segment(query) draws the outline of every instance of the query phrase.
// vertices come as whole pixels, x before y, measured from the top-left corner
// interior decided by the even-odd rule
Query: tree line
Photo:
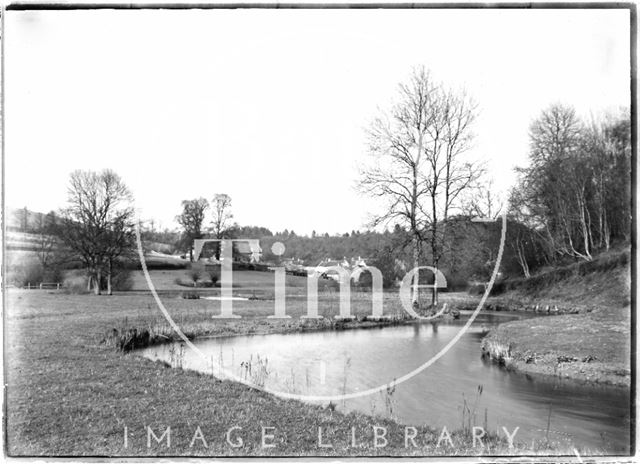
[[[511,245],[519,255],[523,274],[530,277],[532,265],[552,264],[568,259],[591,261],[595,253],[609,250],[613,243],[629,243],[631,230],[631,130],[629,110],[622,110],[617,114],[609,114],[587,122],[578,117],[573,107],[556,104],[546,109],[530,125],[529,165],[518,169],[518,181],[510,196],[510,213],[515,220],[526,226]],[[532,260],[532,250],[538,259]]]
[[[244,238],[260,240],[265,262],[281,261],[269,249],[276,240],[286,244],[285,258],[295,258],[309,266],[317,265],[322,259],[361,258],[382,270],[387,286],[409,269],[426,265],[444,271],[449,281],[487,281],[497,258],[501,225],[496,222],[473,222],[478,216],[495,220],[503,206],[497,201],[482,162],[470,157],[478,106],[463,89],[453,89],[436,80],[424,67],[414,69],[407,81],[399,85],[395,102],[372,121],[368,130],[369,149],[360,169],[359,188],[362,193],[377,198],[382,208],[372,214],[368,229],[335,236],[313,232],[311,237],[299,236],[292,231],[274,232],[259,226],[243,226],[233,222],[231,196],[219,192],[210,201],[203,197],[182,201],[176,220],[182,229],[157,231],[153,227],[142,227],[142,237],[147,250],[157,244],[188,254],[193,261],[193,240],[203,238]],[[509,196],[506,246],[500,269],[503,277],[522,275],[528,278],[537,268],[570,260],[592,260],[595,254],[631,240],[631,128],[629,110],[585,121],[569,106],[553,104],[532,121],[529,132],[529,163],[517,170],[518,179]],[[131,191],[113,170],[104,170],[100,172],[76,171],[70,175],[67,207],[56,214],[41,215],[39,256],[43,266],[52,267],[51,253],[57,249],[58,262],[74,263],[86,270],[88,291],[112,293],[113,279],[135,255],[134,214]],[[433,291],[431,305],[437,305],[437,292]],[[22,219],[24,229],[28,224],[26,210]],[[218,259],[220,246],[211,252]],[[414,292],[414,301],[418,304],[419,292]]]

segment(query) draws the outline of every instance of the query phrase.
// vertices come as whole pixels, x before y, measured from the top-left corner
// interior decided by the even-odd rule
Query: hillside
[[[631,263],[630,250],[626,247],[602,253],[589,262],[579,262],[568,265],[545,269],[541,272],[529,278],[511,279],[495,284],[491,294],[501,301],[516,301],[522,304],[555,305],[570,306],[582,309],[596,309],[604,307],[620,308],[630,304],[631,288]]]

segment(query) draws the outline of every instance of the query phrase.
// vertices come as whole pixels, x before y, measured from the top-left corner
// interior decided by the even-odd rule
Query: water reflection
[[[469,406],[477,424],[482,426],[486,413],[489,429],[495,430],[505,426],[510,430],[520,427],[516,440],[530,442],[548,438],[569,447],[578,446],[611,453],[627,453],[629,449],[630,424],[630,398],[628,390],[584,385],[574,382],[531,377],[509,372],[480,358],[480,342],[490,327],[515,317],[507,315],[481,315],[471,328],[443,357],[417,376],[398,386],[392,397],[385,397],[385,393],[354,399],[338,404],[339,409],[360,411],[370,414],[389,415],[392,409],[394,418],[405,424],[416,425],[428,424],[437,428],[457,429],[461,426],[463,405]],[[445,346],[464,324],[464,319],[450,322],[440,321],[379,329],[259,336],[247,336],[196,341],[198,347],[217,362],[250,380],[261,381],[270,388],[310,395],[332,395],[362,391],[384,384],[418,367]],[[187,350],[183,362],[186,368],[210,372],[211,364],[204,363],[195,353]],[[168,345],[144,349],[143,356],[168,360],[171,351]],[[246,370],[247,362],[253,367],[250,373]]]

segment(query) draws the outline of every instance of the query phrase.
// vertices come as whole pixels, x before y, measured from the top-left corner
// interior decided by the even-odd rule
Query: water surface
[[[440,429],[445,425],[449,430],[462,428],[463,414],[467,425],[471,414],[471,425],[485,426],[494,431],[507,427],[510,433],[519,426],[515,441],[530,443],[548,438],[569,449],[573,447],[611,454],[628,453],[630,437],[630,393],[628,389],[586,385],[578,382],[536,377],[511,372],[481,359],[480,343],[487,330],[500,323],[519,317],[508,313],[480,314],[472,326],[445,355],[424,371],[389,392],[382,392],[360,398],[337,402],[337,408],[345,411],[358,410],[367,414],[391,417],[407,425],[428,425]],[[195,342],[207,360],[180,344],[153,346],[140,351],[143,356],[180,364],[184,368],[212,373],[212,365],[223,366],[243,378],[278,391],[314,395],[337,395],[367,390],[399,378],[424,363],[456,335],[465,321],[466,313],[461,320],[370,329],[203,339]]]

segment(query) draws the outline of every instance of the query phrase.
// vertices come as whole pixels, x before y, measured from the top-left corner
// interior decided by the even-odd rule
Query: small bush
[[[218,269],[212,268],[214,269],[207,269],[207,274],[210,280],[211,284],[211,286],[215,286],[218,282],[220,278],[220,270]]]
[[[87,271],[83,269],[68,270],[62,279],[62,287],[67,293],[78,294],[85,294],[90,292],[87,290],[88,280]],[[113,271],[112,276],[111,283],[113,291],[127,291],[133,289],[133,276],[131,271],[126,268],[118,268]],[[107,278],[104,274],[102,277],[101,288],[104,293],[107,289]]]
[[[119,329],[113,327],[105,336],[103,342],[116,347],[120,350],[127,352],[137,348],[143,348],[149,345],[151,339],[151,335],[148,329],[127,328],[123,327]]]
[[[117,269],[119,270],[112,275],[112,289],[120,291],[128,291],[132,289],[134,284],[133,279],[132,272],[128,269]]]
[[[465,291],[470,287],[466,278],[460,277],[456,275],[450,275],[446,277],[447,283],[447,287],[439,290],[441,292],[448,292]]]
[[[195,292],[182,292],[181,294],[181,298],[186,299],[200,299],[200,297],[199,293]]]
[[[188,270],[186,274],[191,281],[193,282],[194,286],[196,286],[198,281],[201,280],[201,275],[199,270],[193,268]]]
[[[43,281],[50,283],[61,283],[64,281],[65,273],[61,266],[54,265],[45,270],[44,273]]]
[[[78,294],[83,294],[88,293],[87,286],[87,277],[85,271],[81,270],[69,270],[66,274],[63,280],[63,288],[67,293]]]
[[[32,287],[44,281],[44,270],[41,264],[36,261],[25,261],[23,262],[17,263],[8,269],[8,280],[10,283],[19,287],[26,287],[29,283]]]
[[[176,278],[174,281],[175,284],[180,286],[192,288],[209,288],[214,286],[214,283],[208,280],[200,280],[197,282],[193,282],[192,280],[186,279]]]
[[[475,284],[471,286],[470,285],[468,292],[469,294],[474,295],[483,295],[486,290],[486,288],[484,284]]]

